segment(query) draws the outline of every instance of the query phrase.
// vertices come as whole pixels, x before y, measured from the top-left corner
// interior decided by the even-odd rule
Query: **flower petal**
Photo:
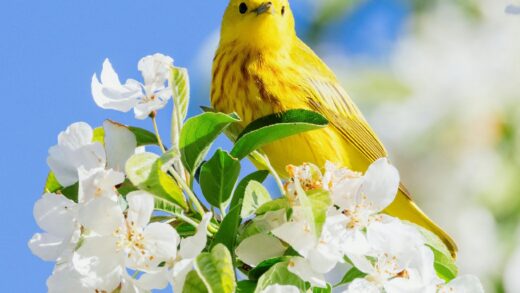
[[[166,270],[162,270],[162,271],[150,273],[146,273],[141,276],[137,281],[138,286],[143,289],[146,290],[164,289],[168,284],[170,280],[169,279],[168,271]]]
[[[189,259],[194,258],[201,253],[201,251],[205,248],[207,240],[207,228],[212,217],[212,213],[206,213],[203,217],[197,228],[197,232],[194,236],[188,237],[181,240],[179,254],[183,259]]]
[[[311,249],[312,249],[316,246],[317,240],[314,234],[309,227],[309,225],[304,221],[299,221],[295,222],[289,222],[282,225],[272,230],[271,232],[280,239],[286,242],[299,253],[303,256],[306,257]]]
[[[304,258],[300,257],[293,257],[289,262],[288,270],[298,276],[303,280],[311,283],[311,285],[315,287],[326,288],[327,284],[324,275],[316,272],[311,266]]]
[[[65,238],[70,237],[76,228],[75,219],[77,215],[76,203],[68,199],[62,195],[52,194],[46,193],[34,205],[33,212],[34,217],[38,225],[44,230],[58,237]]]
[[[172,285],[174,293],[175,292],[183,292],[184,285],[186,278],[187,274],[193,269],[193,259],[184,259],[176,263],[173,269],[173,280]]]
[[[37,256],[46,261],[56,261],[63,253],[68,246],[70,239],[65,238],[57,236],[47,233],[38,233],[34,234],[28,244],[30,249],[33,254]]]
[[[138,98],[142,96],[142,88],[133,82],[127,82],[124,86],[120,83],[119,78],[115,72],[109,60],[107,58],[103,65],[103,69],[101,75],[101,83],[95,74],[92,76],[91,89],[94,100],[98,106],[104,109],[110,109],[127,112],[135,106],[138,102]]]
[[[173,227],[168,224],[155,222],[151,224],[146,227],[143,234],[144,236],[145,249],[156,259],[155,261],[159,263],[163,261],[167,261],[176,258],[177,250],[178,243],[180,242],[180,238],[177,232]]]
[[[105,140],[104,138],[107,161],[107,167],[119,171],[124,171],[126,161],[135,153],[137,146],[137,141],[136,137],[127,127],[108,120],[106,120],[103,124],[105,135]]]
[[[365,279],[355,279],[349,286],[346,292],[347,293],[378,293],[382,292],[378,287],[378,286],[373,283],[370,282]]]
[[[360,195],[362,196],[366,195],[370,201],[374,204],[375,212],[379,212],[388,206],[395,198],[399,184],[399,174],[396,168],[389,164],[386,158],[382,158],[371,164],[364,176],[364,181]]]
[[[273,285],[270,285],[260,292],[263,293],[300,293],[300,291],[298,287],[290,285],[282,285],[277,284]]]
[[[110,235],[119,227],[123,227],[124,217],[120,206],[117,202],[105,197],[101,197],[87,202],[87,203],[81,205],[78,220],[84,227],[93,231],[101,235]]]
[[[134,191],[128,194],[126,198],[129,206],[128,210],[127,219],[131,224],[133,226],[144,228],[149,222],[154,209],[154,197],[150,193],[143,191]]]
[[[78,202],[83,203],[98,198],[105,197],[110,199],[116,201],[118,197],[115,186],[120,184],[124,181],[125,175],[123,173],[112,170],[105,170],[103,167],[86,170],[82,165],[78,169],[79,184],[78,197]]]

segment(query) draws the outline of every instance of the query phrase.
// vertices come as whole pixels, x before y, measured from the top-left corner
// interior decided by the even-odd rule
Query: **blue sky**
[[[125,123],[150,128],[148,121],[137,123],[132,115],[102,110],[96,107],[90,95],[90,80],[93,72],[99,72],[104,58],[109,57],[122,79],[139,76],[135,65],[142,56],[159,52],[175,57],[176,65],[188,67],[192,75],[193,95],[198,99],[192,106],[192,111],[197,111],[196,105],[208,104],[207,89],[208,72],[201,72],[198,59],[202,48],[218,28],[227,1],[133,0],[97,0],[81,1],[59,0],[48,1],[26,0],[3,0],[0,9],[0,92],[2,96],[0,120],[3,132],[0,156],[0,177],[2,184],[0,222],[0,271],[3,277],[0,287],[1,292],[46,292],[45,281],[52,269],[52,263],[46,263],[31,255],[26,243],[38,229],[32,217],[32,206],[40,195],[48,169],[45,162],[48,148],[56,143],[56,135],[74,121],[86,121],[95,127],[108,118]],[[367,54],[375,58],[388,50],[388,40],[393,41],[407,11],[396,1],[370,0],[347,20],[335,23],[325,36],[326,41],[335,43],[348,54]],[[293,1],[297,14],[299,31],[305,31],[305,15],[309,8],[300,1]],[[166,134],[168,128],[168,109],[160,119],[160,126]]]

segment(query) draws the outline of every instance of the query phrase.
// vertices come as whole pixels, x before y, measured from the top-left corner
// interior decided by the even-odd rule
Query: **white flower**
[[[45,194],[34,204],[33,214],[38,224],[46,233],[36,233],[29,242],[29,246],[33,254],[37,255],[44,260],[51,261],[59,260],[67,252],[71,252],[79,235],[79,226],[76,221],[77,215],[77,207],[75,203],[62,195],[52,194]]]
[[[166,287],[168,283],[171,283],[174,290],[174,292],[182,292],[187,274],[193,269],[193,263],[195,259],[202,251],[205,248],[207,240],[207,228],[212,217],[212,213],[206,213],[203,217],[202,221],[198,225],[196,234],[190,237],[185,238],[180,241],[180,247],[178,253],[175,252],[171,253],[168,259],[166,259],[165,264],[160,271],[145,273],[138,281],[140,286],[148,290],[157,289],[162,289]],[[170,242],[170,247],[176,249],[177,245],[172,245]]]
[[[389,164],[385,157],[376,161],[370,165],[364,176],[346,169],[339,169],[335,166],[331,164],[327,164],[327,171],[324,177],[324,187],[331,191],[331,197],[336,206],[338,206],[344,215],[348,218],[347,231],[344,248],[345,253],[363,254],[367,248],[365,234],[361,231],[373,222],[388,222],[393,220],[393,218],[379,213],[393,201],[397,193],[398,186],[400,181],[398,172],[393,166]]]
[[[154,200],[152,195],[142,191],[135,191],[127,195],[128,209],[126,218],[118,203],[107,197],[102,197],[91,200],[93,206],[89,207],[91,213],[86,215],[90,234],[86,235],[81,245],[74,255],[72,262],[75,268],[83,277],[83,282],[87,282],[89,288],[111,291],[125,279],[127,268],[144,272],[155,272],[161,270],[158,264],[176,258],[177,248],[180,238],[176,231],[170,225],[163,223],[149,223],[154,207]],[[89,214],[92,218],[88,219]]]
[[[315,233],[302,211],[301,207],[293,207],[293,220],[272,230],[273,234],[287,243],[300,254],[303,258],[292,258],[289,270],[315,286],[322,287],[326,286],[324,274],[330,271],[335,267],[337,263],[343,261],[343,253],[342,248],[346,230],[347,218],[343,215],[331,209],[328,213],[319,238]]]
[[[270,285],[261,291],[261,293],[300,293],[300,291],[296,286],[288,285],[282,285],[276,284],[274,285]]]
[[[65,187],[72,185],[78,181],[78,176],[77,169],[81,166],[87,169],[99,167],[104,167],[106,163],[106,156],[102,145],[97,142],[92,142],[93,136],[93,130],[89,125],[83,122],[79,122],[71,125],[64,131],[59,134],[58,139],[58,144],[49,149],[49,155],[47,159],[48,164],[60,184]]]
[[[364,278],[379,288],[383,288],[388,292],[428,292],[435,289],[435,285],[439,284],[439,280],[435,273],[433,265],[433,254],[431,250],[424,245],[424,240],[421,234],[413,227],[405,224],[399,221],[394,221],[387,223],[374,222],[367,227],[367,239],[369,247],[369,251],[364,255],[358,255],[350,254],[349,258],[356,268],[368,275]]]
[[[78,169],[79,179],[78,200],[79,204],[78,221],[86,228],[101,234],[108,234],[114,231],[115,228],[122,224],[122,213],[121,208],[118,202],[118,195],[115,186],[123,182],[125,177],[123,173],[118,172],[111,170],[106,170],[103,168],[97,168],[88,170],[81,167]]]
[[[375,284],[365,279],[361,278],[356,278],[358,279],[353,280],[349,286],[345,293],[380,293],[381,289]]]
[[[79,293],[103,292],[142,293],[149,292],[138,287],[136,280],[131,277],[126,273],[122,272],[120,278],[111,278],[114,276],[108,275],[105,277],[112,282],[103,283],[101,287],[97,286],[93,275],[89,275],[85,276],[80,274],[73,265],[71,261],[65,263],[56,265],[52,274],[47,281],[48,293],[68,293],[72,292]]]
[[[155,54],[141,59],[138,64],[138,68],[141,72],[144,80],[144,84],[132,79],[127,80],[125,84],[121,84],[118,76],[108,59],[104,60],[103,69],[101,75],[101,83],[98,79],[96,74],[93,75],[91,86],[92,94],[97,105],[102,108],[107,109],[111,109],[126,112],[133,108],[136,119],[144,119],[149,116],[152,112],[163,108],[171,97],[171,88],[167,85],[169,78],[170,69],[174,60],[167,56],[160,54]]]
[[[386,158],[381,158],[370,165],[364,176],[355,176],[355,173],[345,171],[345,175],[338,181],[331,183],[331,195],[334,202],[337,205],[349,215],[352,226],[366,227],[369,221],[371,216],[380,212],[385,208],[392,203],[396,195],[400,180],[398,172],[393,166],[389,164]]]
[[[483,293],[484,290],[480,281],[477,277],[470,275],[465,275],[456,278],[445,285],[440,285],[437,293]],[[509,292],[515,292],[514,290]]]

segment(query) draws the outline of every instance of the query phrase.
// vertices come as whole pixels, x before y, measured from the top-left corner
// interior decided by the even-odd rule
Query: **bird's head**
[[[222,23],[221,36],[221,43],[237,42],[240,46],[240,44],[256,47],[260,49],[268,48],[273,49],[280,48],[289,43],[295,37],[294,18],[288,0],[231,0],[225,12]]]

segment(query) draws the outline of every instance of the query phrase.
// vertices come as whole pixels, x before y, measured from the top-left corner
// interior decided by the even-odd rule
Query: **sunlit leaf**
[[[228,201],[230,197],[237,179],[239,175],[241,166],[239,161],[232,157],[226,152],[220,149],[215,152],[213,157],[202,165],[200,173],[200,186],[207,201],[214,206],[219,208]]]
[[[221,244],[218,244],[212,248],[211,252],[202,253],[196,257],[194,265],[199,277],[209,290],[210,292],[229,293],[234,292],[236,287],[235,280],[235,273],[233,267],[230,253],[225,246]]]
[[[188,171],[193,174],[198,167],[202,162],[214,140],[232,123],[240,121],[239,119],[235,114],[228,115],[221,113],[208,112],[191,118],[187,120],[182,130],[179,145],[182,162]]]
[[[294,135],[304,132],[319,129],[325,127],[329,122],[321,115],[312,111],[295,109],[282,113],[269,115],[254,121],[245,128],[238,138],[231,152],[234,157],[241,159],[245,157],[254,151],[266,144]]]

